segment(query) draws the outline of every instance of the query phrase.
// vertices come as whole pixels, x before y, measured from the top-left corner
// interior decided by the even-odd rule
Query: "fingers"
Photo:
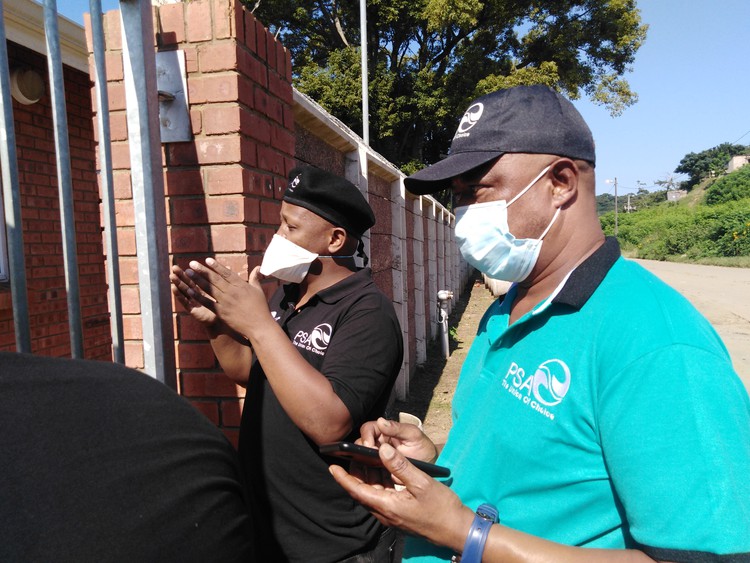
[[[426,488],[432,480],[427,474],[418,469],[402,454],[389,444],[383,444],[379,449],[380,458],[385,468],[390,472],[394,479],[401,483],[413,494]]]
[[[358,443],[368,447],[376,447],[380,443],[378,439],[382,432],[379,428],[376,421],[370,421],[363,424],[360,428],[360,437],[355,441]]]
[[[177,266],[173,266],[172,271],[169,278],[172,285],[171,290],[177,301],[189,311],[190,306],[190,289],[195,285],[193,281],[189,279],[183,270]]]
[[[226,267],[217,261],[213,258],[207,258],[205,261],[206,266],[214,272],[220,275],[223,279],[228,280],[238,276],[232,270]]]
[[[353,462],[349,466],[349,473],[356,478],[370,485],[380,488],[393,488],[394,484],[388,471],[382,467]]]
[[[381,444],[391,442],[391,438],[406,438],[401,436],[404,425],[381,417],[374,421],[367,422],[360,427],[360,437],[357,442],[369,447],[377,447]],[[407,429],[407,434],[412,433]]]
[[[389,512],[388,507],[391,501],[391,495],[396,491],[393,489],[386,489],[382,487],[373,486],[350,474],[341,466],[331,465],[329,471],[338,484],[355,500],[363,505],[372,512],[377,519],[386,525],[392,526],[395,523],[383,515]]]

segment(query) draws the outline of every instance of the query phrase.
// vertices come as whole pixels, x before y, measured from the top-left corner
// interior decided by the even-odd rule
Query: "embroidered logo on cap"
[[[478,122],[482,115],[484,110],[484,106],[481,102],[477,102],[468,108],[461,120],[454,138],[458,138],[469,135],[468,131]]]
[[[301,174],[298,174],[290,183],[288,187],[288,191],[292,192],[300,182],[301,180]]]

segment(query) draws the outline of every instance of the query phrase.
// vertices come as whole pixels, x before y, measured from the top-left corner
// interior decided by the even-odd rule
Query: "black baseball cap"
[[[375,217],[371,208],[360,191],[355,185],[343,178],[336,175],[312,166],[300,166],[295,168],[290,172],[288,185],[283,197],[283,201],[305,208],[335,225],[343,228],[356,237],[361,238],[362,234],[375,224]]]
[[[448,157],[406,178],[405,185],[410,192],[419,195],[433,193],[450,187],[451,179],[497,158],[506,153],[524,153],[557,155],[585,161],[595,165],[595,149],[592,134],[582,117],[569,100],[547,86],[536,85],[516,87],[500,90],[476,99],[465,112],[452,141]]]

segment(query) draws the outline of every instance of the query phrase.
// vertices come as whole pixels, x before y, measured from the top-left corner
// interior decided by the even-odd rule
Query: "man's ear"
[[[567,158],[561,158],[551,166],[550,175],[552,183],[552,193],[553,201],[556,207],[562,207],[575,198],[579,188],[580,172],[575,162]]]
[[[348,239],[348,235],[345,229],[341,227],[334,226],[330,231],[329,244],[329,254],[334,255],[344,247]]]

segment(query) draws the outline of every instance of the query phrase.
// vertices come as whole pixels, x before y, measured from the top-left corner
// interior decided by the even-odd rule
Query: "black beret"
[[[295,168],[290,172],[288,185],[283,197],[283,201],[305,208],[335,225],[343,228],[358,238],[375,223],[374,213],[360,191],[355,185],[343,178],[312,166],[301,166]]]

